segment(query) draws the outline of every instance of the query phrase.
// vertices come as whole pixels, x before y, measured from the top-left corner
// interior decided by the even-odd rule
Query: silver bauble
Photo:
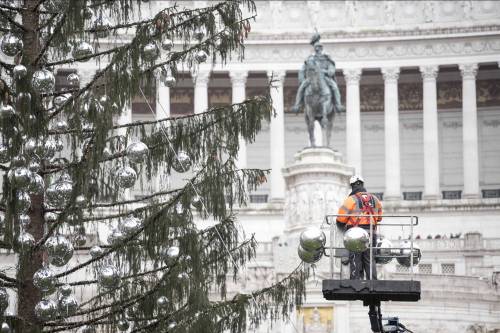
[[[157,307],[160,309],[166,309],[168,307],[169,301],[167,297],[163,296],[159,296],[156,301]]]
[[[70,295],[68,296],[64,296],[59,298],[58,303],[58,307],[60,315],[65,316],[63,317],[74,315],[78,309],[79,305],[78,302],[74,296]]]
[[[40,162],[36,161],[37,160],[33,160],[29,162],[28,169],[30,171],[33,173],[38,173],[36,172],[40,171],[41,165],[40,167]]]
[[[59,293],[63,296],[67,296],[71,295],[73,290],[71,286],[72,285],[67,284],[60,286]]]
[[[69,240],[65,237],[61,235],[51,236],[51,237],[47,239],[45,245],[48,255],[48,259],[51,264],[57,267],[61,267],[67,264],[72,257],[74,250],[73,246]]]
[[[2,52],[7,56],[12,57],[16,56],[22,49],[23,48],[23,44],[22,39],[15,35],[10,33],[4,35],[0,43],[0,47]]]
[[[174,210],[175,214],[180,216],[184,214],[186,210],[185,210],[184,206],[181,202],[177,202],[174,208]]]
[[[67,80],[70,86],[76,87],[79,86],[80,82],[80,78],[78,74],[76,73],[71,73],[67,76]]]
[[[0,325],[0,333],[12,333],[11,327],[10,327],[8,323],[4,322]]]
[[[9,305],[9,295],[7,291],[4,287],[0,287],[0,316],[3,315],[3,314],[8,307]]]
[[[34,91],[39,94],[44,94],[53,93],[55,86],[55,78],[52,72],[45,69],[42,69],[34,72],[31,83]]]
[[[103,150],[102,155],[103,159],[107,159],[111,157],[113,155],[109,147],[105,147]]]
[[[119,226],[120,229],[126,238],[138,232],[142,226],[142,223],[140,219],[134,216],[129,216],[124,219],[123,220]]]
[[[175,87],[176,83],[176,78],[169,73],[169,74],[166,75],[163,81],[166,87],[172,88]]]
[[[53,300],[47,299],[42,299],[35,307],[34,311],[37,318],[42,321],[49,321],[53,319],[57,316],[57,305]]]
[[[95,245],[94,247],[93,245],[89,251],[90,256],[94,259],[100,256],[104,253],[104,250],[99,246]]]
[[[206,62],[208,58],[208,54],[203,50],[199,50],[195,55],[195,58],[198,63],[202,63]]]
[[[174,45],[172,40],[168,38],[166,38],[162,40],[161,44],[161,48],[166,51],[170,51],[172,50]]]
[[[140,142],[135,142],[131,144],[126,148],[126,152],[128,159],[134,163],[142,163],[147,155],[149,151],[149,149],[147,145],[142,142],[138,141]]]
[[[56,143],[54,139],[50,138],[51,139],[47,139],[44,141],[43,150],[44,154],[43,155],[44,158],[48,159],[52,158],[57,150],[57,148]]]
[[[20,80],[26,77],[27,75],[27,69],[24,65],[20,64],[17,65],[13,67],[12,72],[13,77],[17,80]]]
[[[69,2],[71,0],[43,0],[43,5],[48,12],[53,13],[59,13],[64,11],[68,8]]]
[[[33,283],[36,288],[39,289],[42,294],[49,295],[53,294],[56,290],[57,279],[55,278],[55,274],[49,267],[43,267],[34,273],[33,278]]]
[[[194,31],[193,36],[199,41],[200,41],[204,38],[206,34],[204,29],[202,28],[198,28]]]
[[[11,163],[11,167],[18,167],[26,165],[26,159],[21,155],[16,156],[12,157]]]
[[[109,265],[106,265],[99,268],[98,277],[98,281],[101,287],[108,289],[117,288],[120,283],[120,277],[117,269],[113,266]]]
[[[343,241],[346,249],[352,252],[356,252],[357,253],[362,252],[368,249],[370,241],[368,232],[364,229],[359,227],[353,227],[345,232]]]
[[[2,104],[0,107],[0,119],[7,119],[15,115],[15,110],[11,105],[7,104]]]
[[[316,227],[309,227],[300,234],[300,244],[302,248],[308,251],[315,251],[319,250],[324,247],[326,241],[326,237],[323,231]]]
[[[134,169],[128,166],[126,166],[119,168],[116,172],[115,176],[115,180],[118,186],[122,188],[128,188],[133,187],[137,178],[137,175]]]
[[[64,131],[68,130],[68,123],[64,120],[60,120],[56,122],[53,127],[53,130],[58,131]]]
[[[160,53],[159,49],[156,43],[155,42],[151,42],[147,44],[146,44],[143,49],[143,59],[146,61],[150,62],[155,60],[159,57]]]
[[[45,183],[43,177],[36,173],[32,173],[28,190],[30,194],[35,195],[39,195],[44,193],[45,185]]]
[[[13,181],[16,187],[18,188],[25,189],[29,184],[31,177],[31,173],[27,168],[23,167],[19,167],[14,169],[13,170]]]
[[[38,146],[37,141],[35,138],[28,138],[24,144],[23,149],[24,147],[24,153],[28,154],[29,155],[35,154],[36,151]]]
[[[0,144],[0,163],[5,163],[9,162],[10,158],[8,151],[8,147],[6,145],[2,144]]]
[[[191,166],[191,160],[189,155],[184,151],[179,151],[176,157],[175,155],[172,163],[172,167],[176,172],[183,173],[187,171],[188,171]]]
[[[19,215],[18,216],[18,220],[19,224],[25,227],[29,225],[31,221],[30,216],[26,214],[21,214]]]
[[[320,260],[323,254],[323,250],[322,249],[315,251],[308,251],[304,249],[299,244],[298,249],[298,255],[301,260],[306,263],[311,264],[312,264]]]
[[[47,189],[46,194],[46,198],[48,202],[51,206],[57,207],[64,206],[68,201],[71,197],[72,192],[73,188],[72,182],[68,175],[62,175],[56,182],[50,185]]]
[[[78,233],[73,236],[73,241],[76,246],[83,246],[86,244],[87,240],[86,234]]]
[[[31,200],[30,196],[27,192],[23,191],[19,191],[17,192],[16,201],[16,211],[19,213],[26,213],[29,209],[31,205]]]
[[[172,321],[168,324],[167,329],[169,330],[173,330],[177,325],[178,324],[174,321]]]
[[[393,254],[391,249],[392,247],[392,243],[386,238],[378,237],[376,246],[377,248],[375,257],[376,263],[381,264],[386,264],[393,260],[392,254]]]
[[[61,95],[55,96],[53,99],[53,103],[56,108],[60,108],[61,106],[65,104],[69,97],[69,95],[67,94],[63,94]]]
[[[126,319],[122,319],[117,322],[117,329],[120,331],[124,332],[128,330],[130,326],[129,322]]]
[[[49,224],[51,224],[57,221],[58,217],[56,213],[52,212],[46,212],[44,215],[44,220]]]
[[[29,233],[25,232],[21,232],[18,237],[16,241],[20,251],[22,252],[26,252],[30,250],[34,245],[35,244],[35,240],[33,236]]]
[[[178,246],[171,246],[165,251],[163,255],[163,259],[167,264],[168,265],[173,265],[177,260],[179,256],[180,252],[180,250]]]
[[[75,199],[75,207],[82,208],[86,206],[87,204],[87,200],[84,195],[78,195]]]
[[[188,273],[184,272],[182,272],[177,275],[177,279],[181,281],[181,282],[185,282],[189,281],[189,277]]]
[[[400,246],[401,248],[399,255],[402,256],[396,258],[398,263],[403,266],[408,267],[410,267],[412,262],[411,261],[411,245],[410,241],[407,240],[402,242]],[[418,265],[421,259],[421,252],[419,247],[415,244],[413,244],[413,265]]]
[[[74,46],[72,53],[73,58],[78,61],[83,62],[90,60],[90,58],[84,59],[79,59],[82,58],[91,56],[94,52],[94,50],[91,44],[87,42],[83,41],[78,44]]]
[[[31,108],[31,94],[28,92],[19,92],[16,98],[16,105],[17,109],[21,112],[30,112]],[[33,114],[29,114],[28,117],[30,120],[35,117]]]
[[[108,19],[104,16],[100,15],[102,16],[97,17],[93,23],[93,29],[96,30],[96,34],[98,38],[105,38],[109,36],[110,32],[110,23]]]
[[[112,230],[107,239],[108,243],[111,245],[116,245],[122,242],[125,238],[125,236],[121,230],[117,228],[116,228]]]
[[[195,195],[192,199],[192,200],[191,204],[193,208],[197,210],[201,210],[203,206],[203,203],[201,197],[199,195]]]

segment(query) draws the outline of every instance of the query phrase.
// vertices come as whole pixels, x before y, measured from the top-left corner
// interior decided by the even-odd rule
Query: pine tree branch
[[[48,49],[50,45],[50,44],[57,33],[61,30],[66,18],[67,14],[68,13],[64,12],[61,18],[57,23],[54,29],[54,31],[49,37],[44,45],[40,51],[37,57],[32,63],[33,67],[39,64],[40,59],[42,59],[45,53]],[[59,14],[57,14],[53,17],[55,17]]]
[[[13,278],[8,276],[3,273],[0,273],[0,279],[1,279],[11,284],[16,287],[21,285],[23,284],[22,281],[18,280],[19,279]]]
[[[7,14],[2,10],[0,10],[0,15],[2,16],[9,22],[16,27],[24,32],[27,31],[25,27]]]
[[[1,9],[5,9],[7,10],[19,12],[19,13],[25,10],[24,8],[19,7],[15,7],[11,6],[1,3],[0,2],[0,7]]]

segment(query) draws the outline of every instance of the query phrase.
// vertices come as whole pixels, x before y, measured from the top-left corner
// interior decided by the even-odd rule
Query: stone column
[[[194,113],[197,114],[207,111],[208,107],[208,84],[210,73],[209,71],[202,71],[200,70],[197,74],[193,76],[193,81],[195,85],[194,90]]]
[[[156,119],[158,120],[170,117],[170,91],[169,87],[165,86],[161,79],[157,79],[156,82]]]
[[[246,85],[246,81],[248,73],[245,71],[230,71],[230,76],[232,84],[232,104],[240,103],[244,101],[246,97],[246,93],[245,89]],[[239,142],[239,148],[238,157],[236,161],[236,165],[241,169],[247,167],[247,154],[246,143],[244,139],[240,135]]]
[[[476,89],[476,82],[475,82],[478,66],[474,63],[469,63],[459,65],[462,76],[462,102],[463,124],[463,163],[464,183],[463,198],[480,198],[479,181],[478,137]]]
[[[436,79],[438,72],[438,66],[435,65],[431,66],[424,66],[420,67],[423,80],[423,119],[424,163],[424,188],[423,199],[441,199],[440,186],[439,163],[438,121],[437,106],[437,92]]]
[[[347,163],[351,166],[355,168],[355,174],[362,175],[362,164],[361,131],[360,106],[360,92],[359,84],[362,70],[358,68],[354,69],[346,69],[343,71],[346,82],[346,144],[347,142],[346,153]]]
[[[271,163],[270,186],[271,184],[270,200],[275,201],[281,201],[284,199],[285,189],[285,184],[282,171],[285,165],[285,141],[284,136],[285,132],[284,125],[284,108],[283,85],[285,75],[285,71],[268,71],[268,77],[272,82],[270,90],[270,94],[272,99],[272,104],[275,114],[271,119],[270,128],[270,159]]]
[[[384,80],[384,113],[385,135],[385,186],[384,200],[397,200],[401,199],[400,170],[399,125],[398,85],[399,72],[399,68],[394,67],[392,68],[382,68],[382,72]]]

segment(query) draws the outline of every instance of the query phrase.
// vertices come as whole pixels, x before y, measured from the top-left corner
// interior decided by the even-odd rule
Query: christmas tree
[[[1,332],[159,332],[241,332],[265,319],[276,319],[286,315],[302,299],[304,275],[300,267],[282,280],[271,282],[268,288],[227,295],[228,278],[236,279],[255,254],[256,241],[251,237],[243,238],[232,208],[245,204],[248,192],[265,180],[266,170],[236,168],[239,138],[252,142],[262,123],[273,115],[269,96],[252,98],[235,105],[210,109],[203,113],[178,117],[163,116],[151,106],[156,81],[174,87],[180,70],[196,71],[200,63],[210,61],[224,64],[231,56],[243,58],[244,42],[256,13],[254,2],[246,0],[221,2],[204,8],[186,9],[176,5],[162,8],[149,17],[142,15],[167,3],[130,0],[13,0],[0,2],[1,51],[0,164],[3,180],[0,208],[1,246],[6,253],[15,253],[16,265],[0,272],[0,296]],[[156,115],[153,121],[124,122],[120,116],[130,105],[132,96],[140,96]],[[68,72],[66,89],[55,89],[55,74],[89,61],[99,69],[87,80]],[[176,178],[174,187],[159,186],[166,177]],[[200,228],[198,220],[210,221],[209,227]],[[18,304],[15,311],[6,311],[10,303]],[[101,235],[109,229],[109,238]]]

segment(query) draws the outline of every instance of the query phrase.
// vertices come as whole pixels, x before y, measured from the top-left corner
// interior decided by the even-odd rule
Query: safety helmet
[[[364,181],[362,177],[358,175],[355,175],[351,177],[349,183],[351,185],[359,181],[363,183],[364,183]]]

